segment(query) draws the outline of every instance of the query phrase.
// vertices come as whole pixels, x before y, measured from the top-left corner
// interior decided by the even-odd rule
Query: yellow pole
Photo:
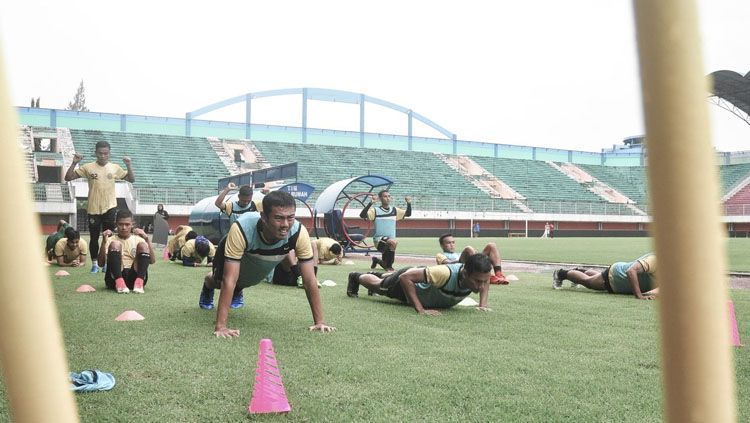
[[[727,306],[728,299],[723,228],[720,221],[718,171],[714,152],[710,140],[706,98],[708,91],[707,80],[702,68],[696,6],[692,1],[670,0],[634,0],[645,116],[649,183],[654,221],[655,249],[659,266],[660,312],[666,419],[671,422],[732,422],[737,419]]]
[[[50,289],[50,282],[39,253],[41,235],[23,166],[23,158],[17,143],[18,126],[15,113],[10,106],[1,53],[0,56],[0,139],[3,145],[0,157],[0,192],[5,197],[0,204],[0,305],[0,356],[10,405],[14,422],[77,422],[78,418],[74,399],[69,387],[67,366],[56,311]]]

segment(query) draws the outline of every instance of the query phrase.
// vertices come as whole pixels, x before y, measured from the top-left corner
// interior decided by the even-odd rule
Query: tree
[[[67,110],[80,111],[89,111],[85,104],[86,99],[85,96],[85,90],[83,80],[81,80],[73,101],[68,104]]]

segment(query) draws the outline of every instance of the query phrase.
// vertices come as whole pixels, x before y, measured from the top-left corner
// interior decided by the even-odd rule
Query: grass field
[[[662,421],[659,343],[657,320],[658,301],[643,301],[580,289],[552,290],[549,273],[515,273],[521,280],[508,286],[491,286],[489,314],[457,306],[438,317],[418,316],[412,309],[381,297],[348,298],[344,293],[347,272],[365,269],[365,262],[341,266],[322,266],[318,278],[335,280],[339,286],[321,288],[327,322],[339,328],[334,334],[307,333],[311,318],[303,290],[264,284],[245,290],[246,307],[230,312],[230,326],[242,329],[241,337],[230,341],[212,337],[215,312],[198,309],[197,300],[204,269],[186,268],[159,260],[150,271],[150,281],[143,296],[114,294],[103,289],[102,275],[90,275],[87,268],[72,269],[70,277],[51,277],[71,371],[95,368],[114,373],[118,384],[112,391],[75,395],[82,421],[173,422],[234,421],[489,421],[582,422],[621,421],[644,422]],[[498,240],[505,259],[605,264],[616,259],[630,259],[648,249],[648,240],[562,239]],[[245,411],[252,391],[259,339],[268,337],[272,339],[292,411],[288,416],[248,416]],[[740,422],[750,420],[750,364],[747,348],[737,348],[735,355]],[[750,337],[750,291],[732,290],[731,294],[745,343]],[[435,241],[402,238],[399,250],[419,254],[435,254]],[[746,243],[729,241],[733,269],[750,269],[742,255]],[[132,308],[147,318],[139,322],[115,322],[116,315]],[[11,419],[2,385],[0,422]],[[73,290],[82,283],[94,284],[98,292],[79,295]]]

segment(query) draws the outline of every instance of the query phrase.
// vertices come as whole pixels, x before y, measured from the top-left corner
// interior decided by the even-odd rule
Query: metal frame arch
[[[426,117],[403,106],[385,100],[359,93],[341,90],[318,88],[290,88],[284,89],[270,90],[244,94],[213,103],[186,113],[185,118],[185,135],[190,137],[192,124],[192,120],[204,114],[238,103],[245,102],[246,106],[245,120],[246,132],[246,138],[251,139],[251,104],[253,99],[289,95],[302,95],[302,117],[303,143],[307,142],[307,106],[308,100],[313,100],[354,104],[360,105],[360,146],[364,148],[365,104],[370,103],[384,107],[405,114],[407,118],[409,145],[409,150],[412,149],[411,141],[413,137],[413,119],[417,120],[442,134],[455,145],[457,139],[457,135],[449,131]]]

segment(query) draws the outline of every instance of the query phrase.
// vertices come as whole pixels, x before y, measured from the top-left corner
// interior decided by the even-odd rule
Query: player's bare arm
[[[330,332],[335,331],[335,327],[327,325],[324,320],[322,304],[315,274],[314,273],[314,266],[312,260],[307,260],[299,264],[301,274],[306,295],[312,312],[314,325],[307,328],[311,331]]]
[[[221,287],[217,311],[217,315],[215,323],[214,336],[221,338],[231,338],[240,336],[240,329],[231,329],[227,327],[229,309],[236,284],[239,276],[240,261],[228,260],[224,264],[223,278],[221,281]]]
[[[134,172],[132,166],[132,161],[130,157],[128,156],[124,156],[122,161],[126,164],[127,174],[124,179],[127,181],[132,183],[135,182],[135,177]]]
[[[132,232],[136,235],[142,238],[146,241],[149,250],[150,258],[150,264],[155,264],[156,260],[156,256],[152,245],[150,240],[148,236],[143,229],[139,228],[137,228]]]
[[[415,284],[421,282],[422,276],[424,273],[424,269],[414,268],[403,273],[399,278],[399,282],[405,294],[415,309],[417,313],[422,314],[436,316],[442,314],[437,310],[429,309],[425,309],[418,298],[416,291]]]
[[[80,177],[78,175],[75,171],[75,166],[82,160],[84,156],[75,152],[70,167],[68,168],[64,177],[65,181],[71,181]]]
[[[99,250],[97,260],[98,266],[102,267],[106,264],[107,243],[107,239],[114,233],[108,229],[102,232],[102,241]]]
[[[224,187],[215,201],[215,206],[221,210],[223,210],[223,207],[225,198],[229,191],[237,188],[235,184],[230,182],[227,186]]]
[[[645,295],[641,292],[638,278],[638,274],[644,271],[643,267],[640,262],[636,261],[626,272],[629,281],[634,295],[638,299],[652,299],[655,297],[652,295]]]

